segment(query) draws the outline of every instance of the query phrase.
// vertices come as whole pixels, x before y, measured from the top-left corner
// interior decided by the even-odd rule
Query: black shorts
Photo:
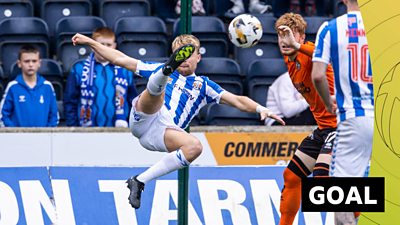
[[[320,153],[323,154],[330,154],[333,148],[334,141],[336,136],[336,129],[334,128],[329,128],[321,129],[317,128],[308,136],[304,139],[298,148],[300,151],[306,154],[315,159],[317,159],[317,158]]]

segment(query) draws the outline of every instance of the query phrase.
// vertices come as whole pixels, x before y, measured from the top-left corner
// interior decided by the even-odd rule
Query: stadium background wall
[[[135,212],[126,201],[127,191],[124,181],[128,177],[141,171],[161,157],[163,153],[149,152],[141,148],[137,140],[126,130],[121,129],[99,128],[84,129],[80,128],[57,128],[53,129],[4,129],[0,136],[1,145],[0,172],[0,224],[72,224],[133,224],[146,225],[150,224],[161,225],[175,224],[177,219],[177,173],[170,174],[147,184],[142,207]],[[205,224],[209,225],[236,224],[244,225],[265,224],[277,224],[279,217],[279,205],[280,191],[283,185],[282,174],[284,166],[263,165],[253,166],[221,166],[229,163],[229,158],[219,161],[213,146],[226,146],[228,142],[233,146],[253,146],[249,149],[255,154],[264,148],[268,148],[270,156],[254,157],[254,160],[276,163],[271,154],[282,155],[281,160],[285,161],[291,145],[295,146],[299,138],[308,134],[312,127],[294,128],[288,127],[284,128],[244,127],[205,128],[199,129],[192,127],[192,133],[202,141],[205,149],[202,155],[191,169],[189,185],[189,225]],[[331,213],[299,213],[296,224],[303,225],[333,225]],[[238,148],[219,149],[235,156],[234,165],[241,164],[239,158],[247,155]],[[221,143],[214,143],[213,138]],[[249,162],[248,158],[241,162]]]
[[[158,161],[165,154],[160,152],[151,152],[144,149],[136,138],[132,136],[128,129],[110,128],[36,128],[32,129],[24,128],[0,128],[0,154],[4,157],[0,157],[0,167],[41,166],[123,166],[127,167],[142,166],[146,167]],[[205,166],[228,165],[282,165],[293,155],[296,148],[303,138],[312,132],[313,127],[269,127],[257,126],[227,127],[192,127],[190,132],[202,142],[203,152],[199,158],[195,161],[193,165]]]

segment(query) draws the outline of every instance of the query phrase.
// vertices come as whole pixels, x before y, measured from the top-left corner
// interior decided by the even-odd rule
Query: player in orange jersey
[[[284,172],[284,186],[282,190],[280,209],[281,214],[280,225],[292,225],[295,217],[300,207],[301,195],[301,179],[306,177],[312,173],[314,177],[329,177],[329,167],[331,160],[331,152],[336,134],[336,127],[337,125],[336,116],[327,111],[314,86],[311,78],[312,64],[312,57],[314,49],[314,44],[310,42],[305,42],[305,30],[307,25],[301,15],[292,13],[286,13],[279,18],[276,22],[275,27],[278,33],[278,43],[282,54],[287,65],[289,74],[292,82],[298,91],[305,99],[308,103],[318,126],[311,134],[302,141]],[[326,73],[332,95],[334,92],[334,85],[333,70],[330,64]]]

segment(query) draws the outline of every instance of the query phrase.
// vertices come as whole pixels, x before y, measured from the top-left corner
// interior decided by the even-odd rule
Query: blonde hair
[[[286,13],[280,17],[276,22],[275,24],[275,28],[279,33],[278,27],[282,25],[287,26],[294,32],[297,32],[302,35],[306,33],[305,32],[307,25],[306,21],[303,18],[300,14],[290,13]]]
[[[100,38],[98,37],[109,38],[114,38],[115,41],[115,34],[112,29],[111,29],[107,27],[100,27],[93,31],[92,38],[95,39]]]
[[[188,34],[184,34],[176,37],[172,43],[172,49],[173,51],[182,46],[188,44],[193,44],[198,53],[199,53],[200,46],[200,42],[198,38],[193,35]]]

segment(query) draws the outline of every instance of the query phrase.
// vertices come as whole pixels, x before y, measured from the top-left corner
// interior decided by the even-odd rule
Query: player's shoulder
[[[306,41],[304,44],[311,47],[315,47],[315,43],[310,41]]]
[[[332,30],[332,29],[336,28],[338,22],[341,23],[339,22],[343,19],[339,18],[343,16],[342,14],[342,16],[328,20],[322,23],[320,27],[320,31],[328,30]]]
[[[208,76],[202,75],[196,75],[195,80],[195,82],[200,82],[208,86],[216,84],[215,83],[215,82],[211,80]]]
[[[211,79],[208,78],[210,77],[204,76],[206,75],[201,75],[195,74],[195,80],[198,80],[203,82]]]
[[[198,86],[199,89],[203,89],[200,87],[213,87],[216,83],[213,81],[207,76],[203,75],[199,75],[195,74],[194,78],[193,83],[194,86]]]

